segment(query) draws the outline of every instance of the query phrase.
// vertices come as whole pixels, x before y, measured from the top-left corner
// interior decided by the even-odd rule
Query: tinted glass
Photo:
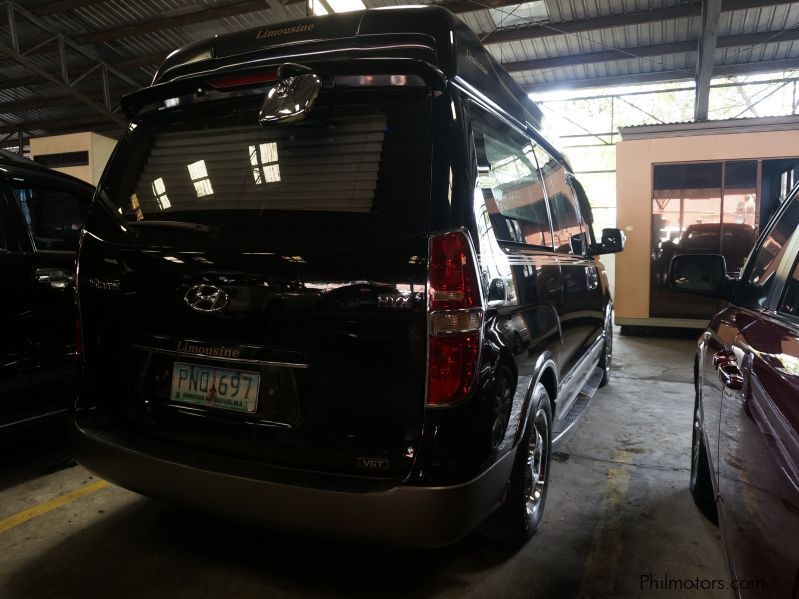
[[[14,190],[37,249],[42,250],[76,250],[80,233],[89,210],[90,200],[88,193],[84,196],[34,183],[26,183],[15,186]]]
[[[717,311],[718,302],[704,298],[695,298],[686,303],[684,295],[671,289],[668,282],[668,273],[672,258],[679,254],[707,253],[718,254],[722,252],[722,180],[723,166],[721,162],[707,163],[654,165],[653,172],[650,301],[650,317],[661,317],[705,318]]]
[[[552,249],[552,238],[548,211],[542,183],[529,140],[508,129],[475,124],[476,142],[478,156],[479,182],[488,215],[499,240],[530,244],[548,249]]]
[[[104,181],[104,190],[141,242],[243,247],[294,244],[360,243],[427,231],[430,161],[430,102],[428,97],[384,104],[369,101],[373,96],[362,93],[351,101],[342,96],[335,104],[329,95],[319,101],[307,119],[292,123],[261,126],[258,121],[258,103],[242,101],[216,102],[213,108],[196,106],[179,113],[158,116],[138,125],[123,143]],[[204,232],[204,236],[184,237],[190,230]]]
[[[780,305],[779,311],[796,318],[799,318],[799,257],[797,257],[793,267],[792,274],[787,283],[784,297]]]
[[[755,309],[764,307],[775,278],[778,269],[787,248],[787,242],[799,224],[799,196],[794,196],[787,208],[755,254],[744,280],[741,284],[738,300],[742,305]]]
[[[552,215],[554,240],[556,251],[564,253],[582,253],[582,244],[573,244],[573,236],[581,236],[583,231],[574,193],[569,181],[565,168],[541,148],[537,148],[536,153],[543,177]]]

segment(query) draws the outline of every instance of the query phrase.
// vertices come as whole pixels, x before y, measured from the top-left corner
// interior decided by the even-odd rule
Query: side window
[[[795,318],[799,318],[799,255],[793,265],[791,277],[787,281],[784,297],[780,304],[779,311]]]
[[[574,192],[569,182],[567,171],[562,165],[541,148],[537,148],[536,153],[543,177],[551,209],[555,248],[559,252],[563,253],[580,254],[584,252],[586,241]]]
[[[77,250],[80,231],[88,214],[90,199],[87,195],[82,195],[30,182],[15,184],[14,190],[37,249],[44,250]]]
[[[739,303],[750,308],[757,309],[764,307],[778,270],[788,246],[788,240],[799,225],[799,195],[790,200],[792,203],[782,215],[751,260],[740,286]]]
[[[478,187],[482,192],[488,216],[498,240],[528,244],[552,250],[552,236],[548,208],[541,179],[530,142],[526,138],[509,128],[482,123],[474,123],[475,139],[479,173]]]

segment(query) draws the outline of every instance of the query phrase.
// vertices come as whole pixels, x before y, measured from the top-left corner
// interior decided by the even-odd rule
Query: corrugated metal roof
[[[531,68],[513,71],[513,76],[521,83],[532,87],[563,82],[609,81],[621,77],[662,73],[677,78],[693,78],[696,59],[695,45],[701,33],[698,3],[678,0],[545,0],[551,20],[536,27],[549,35],[494,44],[488,37],[489,49],[498,61],[505,63],[536,61]],[[264,1],[264,9],[207,21],[126,35],[83,46],[87,51],[111,64],[143,57],[162,56],[181,45],[222,32],[232,32],[304,16],[307,7],[303,3],[281,6],[278,1]],[[194,13],[202,10],[238,6],[243,0],[99,0],[71,10],[60,11],[38,17],[53,30],[78,41],[82,36]],[[720,38],[792,29],[799,25],[799,4],[772,0],[774,4],[721,12],[719,34]],[[722,66],[791,59],[799,69],[799,40],[782,38],[798,37],[793,30],[751,47],[741,45],[719,48],[716,52],[716,64]],[[558,29],[578,21],[613,16],[624,19],[630,15],[660,9],[670,9],[690,13],[680,17],[569,33],[557,33]],[[0,104],[41,97],[41,91],[26,93],[25,88],[4,89],[2,83],[31,76],[22,67],[4,59],[0,63]],[[84,115],[75,104],[2,114],[3,120],[12,123],[64,118],[74,114]],[[476,10],[459,14],[466,24],[479,33],[488,33],[497,27],[488,10],[479,8],[484,0],[474,0]],[[19,22],[18,29],[23,49],[28,49],[47,39],[50,34],[27,22]],[[127,67],[125,73],[141,84],[147,84],[155,69],[155,63]],[[32,53],[28,58],[37,66],[56,72],[57,54],[52,50],[45,53]],[[77,76],[88,64],[85,58],[69,53],[71,78]],[[369,8],[410,4],[401,0],[363,0]],[[53,0],[19,0],[18,5],[34,12]],[[659,53],[647,56],[635,56],[643,48],[666,45]],[[98,94],[98,84],[87,80],[81,90],[94,95]],[[547,59],[575,56],[570,64],[551,64]],[[67,92],[50,84],[46,89],[55,98]],[[0,17],[0,35],[8,39],[8,24]],[[511,14],[516,7],[510,4],[503,11]]]
[[[668,137],[676,137],[738,133],[793,130],[799,129],[799,116],[779,116],[775,117],[764,117],[742,118],[701,122],[686,122],[620,127],[619,132],[623,140],[628,141],[632,140]]]

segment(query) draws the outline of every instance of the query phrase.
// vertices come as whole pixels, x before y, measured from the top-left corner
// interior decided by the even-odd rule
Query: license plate
[[[174,363],[170,397],[172,401],[253,413],[257,408],[257,403],[261,374],[237,370],[182,363]]]

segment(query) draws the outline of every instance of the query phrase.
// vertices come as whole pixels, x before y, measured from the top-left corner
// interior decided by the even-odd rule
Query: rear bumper
[[[397,486],[383,491],[349,492],[292,485],[245,477],[170,461],[125,445],[76,422],[73,432],[76,457],[83,466],[115,484],[140,493],[282,529],[348,537],[407,546],[438,547],[454,543],[487,517],[499,504],[512,469],[515,451],[510,452],[475,479],[457,486],[437,487]]]

